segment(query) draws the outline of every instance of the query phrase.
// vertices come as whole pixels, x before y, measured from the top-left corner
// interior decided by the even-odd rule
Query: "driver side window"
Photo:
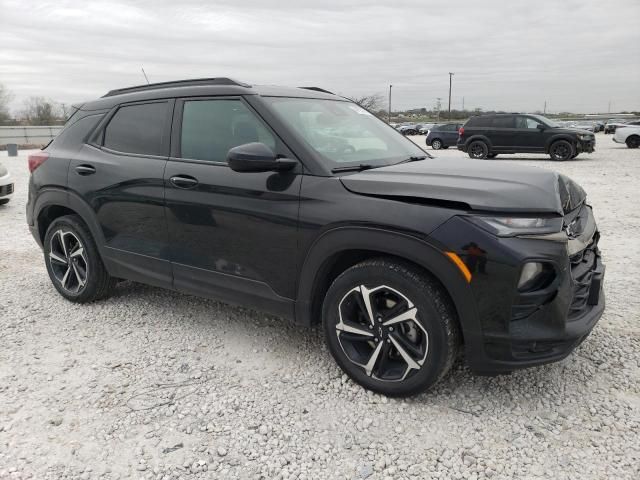
[[[260,142],[275,150],[276,142],[274,137],[257,117],[240,99],[231,100],[189,100],[184,102],[180,143],[180,157],[189,159],[226,162],[227,152],[233,147],[247,143]]]
[[[518,117],[516,121],[516,124],[517,128],[522,129],[537,129],[540,124],[540,123],[532,118],[528,117]]]

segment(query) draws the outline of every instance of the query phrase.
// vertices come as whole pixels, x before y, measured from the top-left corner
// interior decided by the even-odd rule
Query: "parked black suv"
[[[164,83],[116,90],[99,99],[81,105],[52,144],[29,158],[30,178],[27,219],[35,240],[43,247],[46,266],[53,285],[66,299],[81,303],[104,298],[120,278],[245,305],[293,319],[305,325],[322,325],[331,354],[347,374],[362,386],[387,395],[408,395],[427,389],[446,373],[463,346],[471,369],[483,373],[503,372],[564,359],[589,333],[603,312],[602,282],[604,269],[597,246],[599,234],[584,191],[568,178],[544,169],[502,165],[481,165],[474,161],[440,162],[358,105],[320,89],[251,86],[223,78]]]
[[[430,129],[426,137],[426,145],[431,147],[436,150],[449,148],[451,146],[456,146],[459,134],[459,130],[462,124],[456,123],[449,123],[447,124],[436,125],[431,129]]]
[[[470,118],[459,131],[458,149],[468,153],[469,157],[476,159],[493,158],[499,154],[528,153],[544,153],[549,154],[552,160],[563,161],[577,157],[581,152],[593,153],[595,146],[595,135],[591,132],[574,128],[561,127],[552,121],[540,115],[528,114],[489,114]]]

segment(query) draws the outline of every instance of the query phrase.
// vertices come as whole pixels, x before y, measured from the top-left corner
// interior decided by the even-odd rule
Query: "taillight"
[[[460,127],[459,130],[459,136],[463,136],[464,134],[464,127]]]
[[[41,165],[49,158],[49,153],[41,151],[36,153],[30,154],[28,157],[28,167],[30,172],[33,172],[35,170]]]

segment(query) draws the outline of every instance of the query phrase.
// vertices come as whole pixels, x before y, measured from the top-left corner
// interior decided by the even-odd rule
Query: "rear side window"
[[[274,137],[250,109],[242,101],[235,99],[223,100],[199,100],[185,101],[183,109],[180,152],[182,158],[222,162],[226,162],[227,153],[233,147],[248,143],[257,142],[263,143],[273,149],[277,146]]]
[[[491,126],[491,123],[492,117],[482,116],[478,116],[476,117],[472,117],[466,122],[465,126],[468,127],[487,127]]]
[[[515,128],[515,117],[511,116],[497,116],[499,117],[494,117],[492,123],[492,127],[497,128]]]
[[[128,105],[119,108],[106,127],[104,133],[104,147],[121,152],[159,156],[166,155],[165,139],[168,111],[168,102],[159,102],[155,103]]]

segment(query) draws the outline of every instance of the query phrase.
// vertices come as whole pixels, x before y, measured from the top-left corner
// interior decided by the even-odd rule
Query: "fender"
[[[51,187],[45,187],[39,191],[33,209],[33,220],[35,231],[38,234],[36,239],[40,245],[45,232],[40,232],[39,223],[40,216],[44,209],[50,206],[62,206],[70,209],[80,216],[89,229],[94,239],[101,256],[104,258],[104,251],[103,247],[105,243],[104,235],[100,226],[95,219],[95,215],[88,203],[75,193],[67,189]]]
[[[565,140],[574,145],[576,144],[576,138],[571,136],[571,135],[564,133],[559,133],[551,137],[546,141],[544,149],[545,153],[549,153],[549,149],[552,143],[553,143],[558,140]]]
[[[309,250],[300,271],[296,304],[296,321],[308,326],[314,324],[318,316],[317,305],[313,304],[314,294],[319,285],[319,281],[326,272],[336,254],[349,250],[371,250],[403,258],[424,268],[434,275],[442,284],[450,296],[457,311],[464,338],[478,338],[481,332],[478,316],[470,287],[458,269],[439,249],[419,238],[403,233],[377,228],[352,226],[354,227],[338,227],[324,233],[317,238]]]
[[[478,140],[482,141],[488,145],[490,151],[493,146],[493,145],[491,141],[487,136],[479,134],[475,134],[477,135],[473,135],[466,140],[464,144],[465,145],[465,149],[468,148],[469,144],[474,141]]]

